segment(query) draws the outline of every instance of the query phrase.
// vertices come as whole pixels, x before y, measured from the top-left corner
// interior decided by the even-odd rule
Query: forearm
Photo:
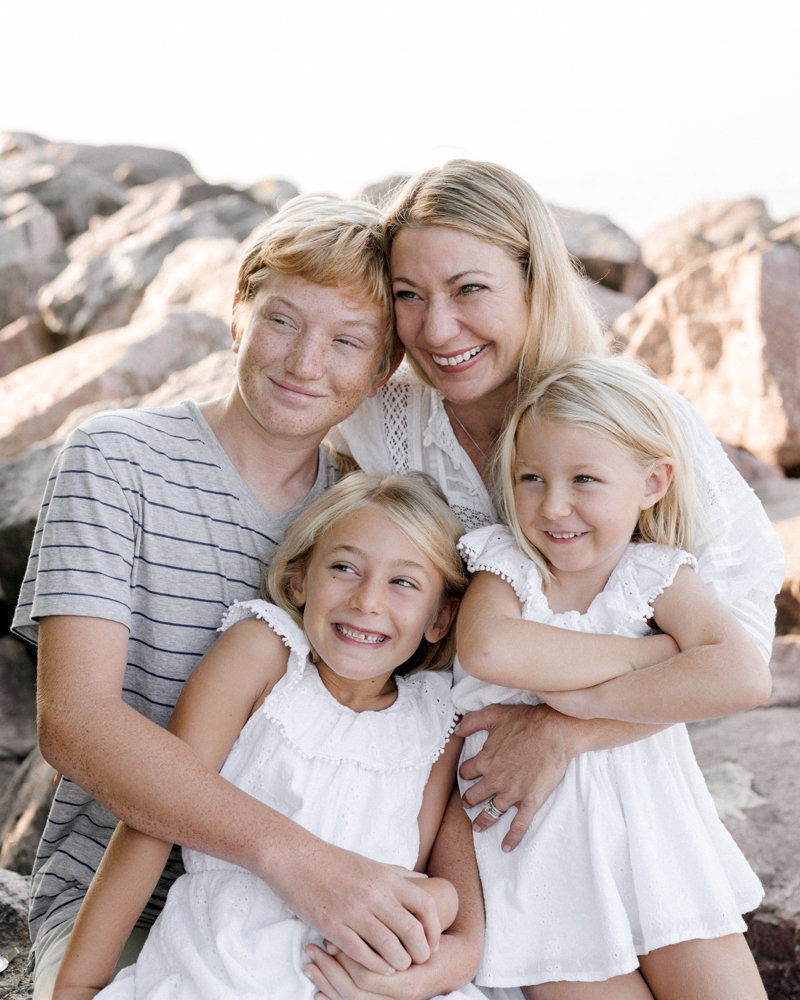
[[[523,619],[483,600],[479,591],[462,605],[457,622],[457,641],[459,660],[466,672],[487,682],[533,691],[572,690],[588,687],[662,661],[678,650],[670,636],[658,635],[641,638],[585,633]]]
[[[121,823],[111,840],[80,909],[58,973],[56,989],[70,992],[80,989],[100,989],[107,984],[124,945],[158,881],[169,854],[171,845],[142,834]]]
[[[662,724],[703,720],[745,710],[762,703],[769,696],[771,681],[768,665],[759,660],[749,669],[737,669],[737,653],[721,647],[712,651],[705,648],[689,650],[665,662],[623,677],[617,678],[581,692],[573,692],[562,698],[545,698],[561,711],[575,713],[580,719],[601,719]]]

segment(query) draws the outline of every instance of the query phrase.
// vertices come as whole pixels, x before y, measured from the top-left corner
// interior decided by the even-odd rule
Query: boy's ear
[[[445,599],[442,604],[434,620],[428,627],[424,633],[424,638],[430,643],[435,643],[441,640],[448,632],[454,620],[459,604],[459,598],[454,596]]]
[[[301,608],[306,604],[306,578],[305,573],[297,573],[291,577],[287,588],[287,592],[290,599],[296,607]]]
[[[665,495],[673,478],[674,468],[672,462],[668,457],[656,461],[648,474],[645,485],[645,491],[640,506],[641,511],[651,508]]]

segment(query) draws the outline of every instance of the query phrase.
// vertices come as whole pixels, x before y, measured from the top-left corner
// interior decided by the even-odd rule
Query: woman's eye
[[[468,295],[483,290],[485,286],[475,283],[471,283],[459,287],[459,294],[464,294]]]
[[[399,289],[394,292],[395,301],[399,300],[404,301],[410,301],[418,298],[417,294],[413,291],[409,289]]]

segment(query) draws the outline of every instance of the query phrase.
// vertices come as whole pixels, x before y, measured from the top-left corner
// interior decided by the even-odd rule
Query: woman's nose
[[[448,298],[447,299],[431,298],[425,313],[423,330],[425,342],[429,346],[443,347],[455,337],[459,328],[455,312]]]

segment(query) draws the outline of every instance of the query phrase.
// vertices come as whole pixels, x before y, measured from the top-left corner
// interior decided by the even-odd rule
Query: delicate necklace
[[[491,460],[482,447],[478,443],[460,419],[454,409],[451,408],[450,412],[469,440],[482,456],[487,465],[487,467],[491,465]]]

